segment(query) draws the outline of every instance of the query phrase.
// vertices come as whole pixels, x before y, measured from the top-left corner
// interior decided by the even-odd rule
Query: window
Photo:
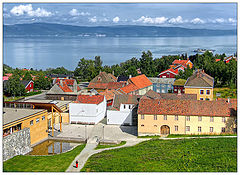
[[[42,120],[45,120],[45,116],[42,116]]]
[[[224,122],[226,122],[226,118],[224,117],[222,117],[222,122],[226,123]]]
[[[202,116],[199,116],[198,119],[198,121],[202,121]]]
[[[131,105],[129,105],[129,110],[131,107]]]
[[[157,127],[157,125],[154,125],[154,127]]]
[[[39,123],[40,119],[38,117],[36,120],[36,123]]]
[[[213,132],[213,127],[210,127],[210,132]]]
[[[144,115],[141,115],[141,119],[144,119]]]
[[[190,131],[190,126],[186,126],[186,131]]]
[[[203,98],[200,98],[200,100],[203,100]]]
[[[198,132],[201,132],[201,127],[199,125],[198,129]]]
[[[175,115],[175,120],[178,120],[178,115]]]
[[[33,125],[33,120],[31,120],[30,123],[30,125]]]
[[[157,115],[154,115],[154,120],[157,120]]]
[[[208,101],[211,99],[207,98],[204,100]]]
[[[141,126],[142,127],[144,127],[143,123]]]
[[[204,90],[200,90],[200,94],[204,94]]]
[[[210,122],[214,122],[214,117],[210,117]]]
[[[178,127],[179,126],[175,125],[175,131],[178,131]]]
[[[221,132],[224,133],[225,133],[225,127],[222,127]]]
[[[186,116],[186,120],[189,121],[190,121],[190,116]]]
[[[124,110],[126,107],[126,105],[124,105]]]
[[[210,90],[206,90],[206,94],[209,95],[210,95]]]
[[[164,120],[167,120],[167,115],[164,115]]]

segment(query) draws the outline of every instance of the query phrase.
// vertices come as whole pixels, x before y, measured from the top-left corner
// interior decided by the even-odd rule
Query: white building
[[[135,95],[129,95],[123,94],[125,95],[115,95],[113,106],[108,110],[107,111],[107,124],[126,125],[132,125],[136,123],[137,115],[136,106],[138,103],[137,96]],[[134,117],[135,115],[135,119]]]
[[[69,104],[69,109],[70,123],[75,124],[96,124],[102,120],[106,115],[106,99],[104,96],[100,95],[79,95],[76,102],[72,103]]]

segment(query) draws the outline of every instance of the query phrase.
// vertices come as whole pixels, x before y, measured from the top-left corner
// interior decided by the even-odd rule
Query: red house
[[[237,62],[237,58],[233,56],[228,56],[230,57],[225,57],[224,60],[225,63],[229,63],[232,59],[235,59]]]
[[[163,71],[157,76],[160,78],[175,78],[176,75],[178,75],[178,69],[173,70],[175,69],[171,68],[169,68],[171,69],[168,69],[164,71]]]
[[[34,84],[32,80],[28,81],[26,81],[22,80],[21,83],[26,87],[24,88],[28,91],[26,92],[33,92],[34,88]]]
[[[184,86],[186,82],[186,80],[182,79],[178,79],[177,81],[176,79],[173,85],[173,93],[180,93],[184,94],[185,90]]]

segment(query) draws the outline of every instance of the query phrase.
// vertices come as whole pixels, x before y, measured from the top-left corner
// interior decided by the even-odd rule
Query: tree
[[[45,78],[45,75],[43,73],[39,73],[36,77],[36,79],[34,81],[34,86],[36,89],[43,90],[50,89],[51,87],[51,79],[49,77]]]
[[[23,80],[29,81],[32,80],[32,77],[29,71],[26,71],[25,76],[24,74]]]
[[[88,60],[84,58],[81,58],[79,62],[77,67],[76,68],[74,72],[74,75],[80,77],[82,79],[89,81],[95,77],[96,76],[95,65],[93,60]]]
[[[193,69],[190,69],[189,64],[186,69],[183,71],[185,72],[181,71],[180,70],[179,75],[176,76],[176,79],[183,79],[187,80],[191,75],[192,77],[193,71]]]
[[[151,77],[155,75],[154,74],[156,66],[154,64],[152,54],[149,50],[146,54],[146,52],[142,52],[142,55],[140,59],[140,66],[141,72],[147,76]]]
[[[15,74],[12,75],[14,76],[11,76],[6,84],[6,88],[5,86],[4,90],[5,88],[4,93],[5,93],[15,97],[16,96],[24,96],[26,93],[25,86],[21,83],[20,78],[20,76],[19,75],[15,73]]]

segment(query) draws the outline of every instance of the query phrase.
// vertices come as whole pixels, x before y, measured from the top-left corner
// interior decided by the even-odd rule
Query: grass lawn
[[[126,144],[126,141],[121,141],[121,143],[117,144],[100,144],[94,149],[100,149],[107,148],[120,146]]]
[[[206,135],[208,134],[204,135],[193,135],[195,134],[190,135],[178,134],[171,134],[166,137],[168,138],[173,138],[188,137],[201,137],[216,136],[237,136],[237,134],[218,134],[216,135],[217,134]]]
[[[31,92],[25,94],[27,95],[23,96],[11,97],[3,96],[5,102],[6,101],[13,101],[26,97],[35,95],[40,94],[43,92],[41,91],[35,91]]]
[[[145,141],[135,146],[103,151],[90,157],[84,167],[81,171],[102,172],[237,172],[237,138],[215,138],[213,139],[207,138],[205,139],[193,139],[171,140],[166,140],[154,139],[147,141]]]
[[[68,152],[56,155],[50,156],[34,156],[24,155],[16,156],[11,159],[8,160],[3,163],[3,171],[6,172],[64,172],[69,166],[74,159],[82,150],[85,146],[85,144],[78,146],[72,150]]]
[[[214,88],[214,99],[218,98],[216,97],[216,93],[220,93],[221,94],[220,98],[229,98],[227,97],[233,98],[237,98],[237,89],[223,88]]]

